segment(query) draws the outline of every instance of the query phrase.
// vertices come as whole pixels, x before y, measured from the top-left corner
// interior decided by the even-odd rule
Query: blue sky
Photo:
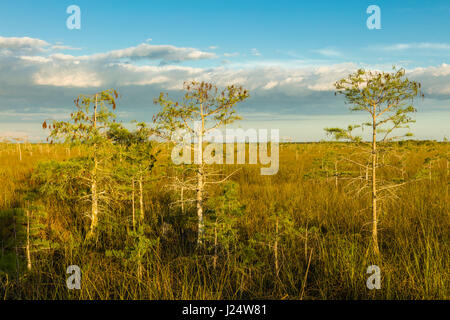
[[[162,90],[177,95],[182,81],[192,79],[214,81],[220,86],[235,82],[250,88],[251,98],[237,110],[245,117],[240,126],[247,127],[280,128],[280,134],[301,141],[315,141],[325,138],[322,127],[346,124],[361,118],[350,114],[340,99],[333,96],[332,83],[359,67],[389,71],[393,64],[407,68],[408,76],[423,83],[426,99],[418,103],[417,123],[414,129],[418,138],[440,140],[445,136],[450,137],[448,126],[450,118],[450,1],[394,1],[228,1],[75,1],[17,1],[0,2],[0,136],[26,135],[35,140],[45,137],[39,125],[44,119],[65,117],[71,111],[73,98],[79,94],[114,87],[122,93],[119,118],[125,122],[135,119],[148,120],[157,109],[150,101]],[[81,30],[69,30],[66,26],[66,7],[74,4],[81,8]],[[368,5],[378,5],[381,10],[381,30],[369,30],[366,25]]]

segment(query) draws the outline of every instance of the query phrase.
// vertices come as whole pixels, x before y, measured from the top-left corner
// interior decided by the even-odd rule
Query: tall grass
[[[130,235],[130,204],[126,201],[112,207],[102,218],[98,239],[95,243],[84,243],[82,237],[86,223],[82,214],[85,204],[65,202],[41,194],[38,201],[43,211],[47,244],[43,246],[35,246],[32,252],[33,270],[27,271],[24,250],[25,236],[24,211],[27,207],[27,194],[38,187],[29,181],[39,162],[50,160],[63,161],[80,153],[79,149],[70,151],[63,145],[29,145],[22,150],[22,161],[18,160],[17,147],[11,144],[0,144],[0,240],[2,244],[0,259],[0,298],[10,299],[449,299],[449,250],[448,143],[409,142],[395,145],[395,151],[403,156],[398,165],[403,167],[404,179],[415,180],[399,188],[394,195],[382,202],[380,218],[380,240],[381,258],[372,256],[370,249],[370,203],[368,194],[356,194],[357,188],[351,185],[345,175],[339,175],[338,186],[330,166],[324,161],[329,151],[344,155],[348,150],[346,144],[332,143],[288,144],[281,146],[279,173],[273,176],[260,176],[258,166],[244,165],[231,179],[239,185],[238,200],[243,207],[243,212],[234,228],[236,232],[228,250],[220,240],[219,262],[214,269],[212,262],[211,240],[204,248],[196,248],[195,209],[188,206],[185,215],[173,203],[178,194],[167,187],[165,160],[160,160],[153,174],[162,178],[149,182],[145,187],[146,224],[145,237],[153,241],[140,262],[143,271],[140,275],[131,250],[139,247],[137,240]],[[73,264],[80,266],[82,273],[82,290],[68,290],[66,286],[66,267]],[[381,268],[382,286],[380,290],[367,290],[367,267],[375,263]],[[274,216],[277,211],[280,215],[284,232],[278,235],[279,275],[274,271]],[[434,162],[431,174],[417,179],[427,168],[425,158],[437,155],[439,159]],[[399,175],[393,168],[383,168],[379,176],[389,178]],[[339,172],[358,170],[353,164],[343,161],[339,165]],[[218,186],[210,191],[210,198],[219,195],[222,189]],[[211,215],[216,208],[207,207],[206,216]],[[225,166],[230,173],[235,166]],[[121,252],[122,256],[110,252]]]

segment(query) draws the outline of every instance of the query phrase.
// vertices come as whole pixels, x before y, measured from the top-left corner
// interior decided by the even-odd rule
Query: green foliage
[[[214,237],[217,236],[219,244],[228,250],[234,247],[239,240],[238,238],[239,226],[240,221],[245,211],[245,206],[242,205],[239,200],[239,186],[236,182],[230,181],[225,183],[220,194],[208,200],[208,208],[210,208],[209,221],[207,224],[206,235],[210,242],[214,242]]]
[[[32,183],[38,188],[37,192],[48,197],[54,197],[58,200],[63,201],[75,200],[87,195],[89,190],[84,181],[85,177],[89,174],[91,162],[86,157],[82,157],[60,162],[52,160],[39,163],[31,178]]]
[[[371,127],[383,136],[381,141],[385,142],[407,136],[413,135],[409,132],[402,136],[388,137],[395,129],[409,129],[408,124],[414,122],[409,114],[416,111],[412,103],[415,97],[419,95],[423,97],[420,83],[408,79],[405,75],[405,69],[396,69],[394,66],[394,72],[390,73],[374,71],[368,71],[360,69],[346,78],[340,80],[335,83],[336,90],[336,94],[342,94],[345,98],[345,102],[351,105],[350,111],[364,111],[370,114],[372,121],[357,125],[350,126],[346,129],[338,128],[325,128],[326,133],[332,136],[337,140],[347,140],[355,142],[361,142],[363,137],[354,135],[352,131],[357,128]]]
[[[110,124],[115,117],[114,113],[108,108],[112,107],[113,112],[116,108],[116,101],[118,94],[115,89],[110,89],[91,95],[80,95],[75,101],[76,111],[70,115],[71,121],[54,121],[49,125],[51,142],[60,140],[77,144],[81,143],[89,145],[94,145],[99,144],[105,141],[105,133],[108,129]],[[43,124],[43,128],[48,129],[46,120]]]
[[[157,253],[160,243],[159,238],[155,238],[151,239],[147,237],[144,231],[144,226],[142,225],[135,231],[130,231],[128,234],[128,244],[122,249],[118,249],[106,250],[105,253],[106,257],[113,257],[117,259],[127,267],[132,267],[140,265],[144,262],[148,254]]]
[[[206,127],[209,122],[209,127],[204,129],[206,131],[213,128],[217,128],[240,119],[236,114],[234,107],[238,103],[243,101],[249,97],[249,93],[246,89],[234,85],[228,86],[224,89],[220,91],[215,85],[204,82],[191,81],[184,84],[185,93],[181,102],[177,102],[170,100],[167,94],[161,93],[159,97],[153,101],[161,106],[162,110],[154,117],[155,129],[162,137],[170,137],[172,133],[178,129],[182,129],[194,133],[196,132],[192,122],[197,121],[203,122]]]

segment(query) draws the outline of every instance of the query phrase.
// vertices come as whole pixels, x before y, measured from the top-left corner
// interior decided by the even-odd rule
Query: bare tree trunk
[[[136,222],[135,221],[135,183],[133,178],[132,181],[132,221],[133,231],[135,231],[135,226]]]
[[[217,234],[217,219],[216,217],[214,228],[214,251],[213,264],[213,268],[216,269],[217,261],[218,257],[217,252],[218,239]]]
[[[448,158],[446,161],[446,181],[448,181],[448,170],[449,172]],[[449,184],[447,184],[446,193],[446,199],[448,199],[448,194]]]
[[[274,249],[275,267],[275,271],[277,278],[279,275],[279,271],[278,254],[278,240],[279,224],[279,220],[277,216],[276,221],[276,229],[275,238]]]
[[[200,166],[198,170],[197,177],[197,206],[198,228],[198,232],[197,243],[202,245],[203,241],[204,228],[203,219],[203,174],[204,174],[203,170],[203,166]]]
[[[432,179],[432,162],[430,159],[429,166],[429,180],[431,183]]]
[[[376,109],[374,104],[373,111],[373,125],[372,130],[373,128],[372,147],[372,209],[373,223],[372,234],[373,248],[375,255],[379,255],[378,237],[377,228],[377,193],[376,176],[377,156],[376,133]]]
[[[18,143],[19,157],[19,161],[22,161],[22,156],[21,147],[20,143]]]
[[[140,222],[143,223],[144,221],[145,215],[144,208],[143,191],[143,178],[141,174],[139,177],[139,188],[140,196],[139,200],[140,204]]]
[[[94,234],[96,228],[98,224],[98,201],[97,180],[97,171],[98,163],[96,157],[94,159],[94,165],[92,181],[91,189],[92,195],[91,194],[92,200],[91,217],[91,221],[90,230],[87,238],[91,238]]]
[[[304,250],[305,256],[305,260],[307,260],[308,252],[308,222],[307,220],[305,231],[305,241]]]
[[[143,268],[141,258],[141,253],[139,250],[138,255],[138,266],[137,270],[139,282],[142,278],[142,274]]]
[[[18,285],[19,283],[19,269],[20,269],[18,253],[17,242],[16,224],[16,218],[14,215],[14,229],[13,227],[14,235],[14,241],[16,266],[16,278]]]
[[[197,155],[198,157],[197,161],[198,165],[197,180],[197,194],[196,198],[198,221],[198,237],[197,242],[199,245],[203,244],[204,227],[203,214],[203,191],[204,185],[203,181],[204,177],[204,169],[202,153],[203,153],[203,145],[204,122],[203,107],[201,103],[200,107],[202,120],[202,125],[198,133],[198,151]]]
[[[184,187],[181,187],[180,193],[181,203],[181,209],[183,215],[185,213],[184,206]]]
[[[335,161],[335,187],[338,188],[338,172],[337,161]]]
[[[198,182],[197,189],[197,195],[196,200],[197,204],[198,226],[198,238],[197,240],[198,244],[202,244],[203,242],[204,227],[203,216],[203,177],[204,173],[202,164],[201,166],[200,164],[198,171],[197,178]]]
[[[88,239],[94,236],[95,230],[98,224],[98,202],[97,179],[97,174],[98,164],[96,146],[94,143],[94,167],[92,172],[91,197],[92,201],[91,216],[91,223],[89,232],[87,236]],[[96,128],[96,123],[97,119],[96,115],[97,111],[97,95],[95,96],[94,117],[94,128]]]
[[[30,213],[28,208],[26,212],[27,216],[27,240],[26,249],[27,263],[27,267],[28,271],[31,271],[32,267],[31,259],[30,246]]]

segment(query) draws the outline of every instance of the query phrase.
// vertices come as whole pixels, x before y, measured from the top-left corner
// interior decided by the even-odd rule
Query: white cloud
[[[105,53],[101,53],[90,55],[79,56],[56,54],[53,55],[54,58],[63,58],[66,60],[114,60],[127,59],[135,61],[138,60],[158,60],[166,63],[171,62],[177,62],[190,60],[211,59],[217,57],[214,53],[202,51],[194,48],[178,47],[171,45],[152,45],[148,43],[143,43],[136,46],[123,49],[113,50]],[[25,54],[32,55],[37,55],[46,51],[75,50],[82,50],[79,48],[68,46],[58,42],[52,45],[44,40],[26,37],[0,37],[0,50],[5,51],[7,56],[15,55],[19,52],[21,56]],[[152,41],[147,39],[146,42]]]
[[[81,48],[78,48],[64,45],[56,44],[58,45],[54,45],[50,48],[53,50],[81,50]]]
[[[441,50],[450,50],[450,44],[444,43],[429,43],[423,42],[421,43],[401,43],[382,47],[383,50],[390,51],[396,51],[409,50],[420,49]]]
[[[75,70],[69,73],[64,70],[51,70],[47,69],[36,73],[33,77],[35,84],[40,85],[44,85],[60,87],[99,87],[104,83],[100,78],[96,72],[91,72],[88,70]]]
[[[5,50],[8,52],[43,52],[45,47],[49,46],[49,43],[43,40],[33,38],[25,37],[0,37],[0,50]]]
[[[205,68],[171,65],[169,62],[216,58],[216,54],[192,48],[177,47],[170,45],[152,45],[145,43],[133,47],[89,55],[76,56],[69,54],[47,52],[43,49],[52,46],[44,40],[29,38],[10,38],[0,37],[0,48],[7,50],[17,50],[0,56],[0,81],[9,84],[29,84],[59,87],[68,87],[133,86],[157,85],[163,89],[180,88],[183,81],[193,79],[213,81],[223,85],[237,82],[253,90],[276,90],[288,95],[301,95],[308,91],[332,91],[334,82],[357,69],[358,65],[351,63],[334,64],[314,67],[292,61],[288,64],[266,61],[237,65],[224,60],[222,66]],[[418,68],[409,71],[411,77],[423,82],[423,89],[429,94],[447,95],[450,91],[450,66],[445,64],[436,67]],[[397,45],[401,49],[413,46],[424,48],[445,48],[450,45],[431,43]],[[324,55],[333,56],[341,53],[329,48],[316,51]],[[165,63],[158,66],[133,63],[141,60],[158,61]],[[72,48],[57,42],[52,48]],[[225,53],[224,56],[230,57],[239,54],[235,53]],[[256,55],[261,54],[255,47],[251,52]],[[22,50],[28,53],[16,54]]]
[[[422,83],[422,89],[426,94],[433,95],[450,95],[450,65],[444,63],[439,66],[432,66],[425,68],[416,68],[409,71],[408,74],[411,78]]]
[[[240,54],[238,52],[235,52],[231,53],[226,53],[222,54],[226,57],[230,57],[237,56]]]
[[[171,60],[182,61],[211,57],[211,54],[192,48],[181,48],[173,46],[154,46],[145,43],[135,47],[90,55],[77,56],[49,51],[12,53],[0,55],[0,127],[4,130],[10,119],[27,121],[40,120],[51,117],[63,118],[68,113],[41,109],[35,110],[39,107],[54,108],[72,108],[72,99],[81,93],[87,93],[106,88],[117,88],[124,97],[127,107],[140,108],[149,114],[155,110],[147,108],[160,91],[181,90],[183,82],[189,80],[202,80],[215,83],[221,87],[232,84],[242,85],[250,90],[251,97],[244,105],[262,112],[268,111],[289,114],[304,113],[317,114],[346,112],[346,108],[333,96],[334,82],[346,76],[362,66],[355,63],[348,63],[317,65],[317,60],[306,61],[302,60],[276,61],[256,59],[238,64],[229,63],[210,67],[195,67],[183,65],[169,64]],[[450,65],[443,64],[438,66],[412,69],[408,70],[408,77],[421,82],[428,101],[443,101],[450,98]],[[390,66],[364,66],[369,69],[379,69],[391,71]],[[143,60],[165,61],[165,64],[156,65],[152,63],[147,66]],[[32,42],[42,48],[44,43]],[[430,108],[434,108],[437,104],[430,104]],[[10,131],[16,128],[10,127]]]
[[[46,41],[39,39],[24,37],[18,38],[20,37],[0,37],[0,48],[14,49],[29,48],[36,47],[34,48],[39,48],[44,47],[49,45]]]
[[[271,89],[278,85],[278,82],[276,81],[269,81],[266,85],[262,87],[262,88],[266,90]]]
[[[176,47],[171,45],[152,45],[144,43],[137,46],[123,49],[115,50],[105,53],[96,54],[89,56],[83,56],[82,59],[103,60],[116,60],[120,59],[141,60],[160,60],[166,62],[176,62],[190,60],[211,59],[217,56],[213,53],[206,52],[191,48]]]
[[[134,64],[133,59],[164,57],[166,59],[187,59],[202,56],[194,51],[168,46],[174,52],[168,52],[166,46],[156,48],[142,47],[136,47],[88,56],[76,56],[60,53],[56,53],[46,56],[21,56],[19,60],[11,60],[0,58],[0,64],[15,71],[14,76],[0,73],[0,81],[9,82],[15,80],[19,85],[21,81],[32,81],[32,84],[59,87],[73,87],[78,88],[122,86],[157,86],[161,89],[180,89],[184,80],[196,79],[215,82],[220,85],[226,85],[237,82],[251,90],[260,90],[264,91],[275,90],[289,96],[300,96],[305,95],[307,91],[321,92],[334,90],[334,83],[339,79],[356,70],[359,66],[353,63],[346,63],[318,66],[296,65],[294,61],[293,65],[263,64],[251,64],[239,66],[226,62],[216,67],[204,68],[165,64],[160,66]],[[411,77],[422,82],[424,91],[429,94],[445,95],[450,93],[450,66],[445,64],[436,67],[418,68],[409,71]],[[124,57],[130,58],[132,63],[120,61]],[[185,52],[188,57],[182,57],[181,52]]]
[[[327,57],[338,57],[342,55],[340,52],[334,49],[326,48],[322,49],[313,51]]]

